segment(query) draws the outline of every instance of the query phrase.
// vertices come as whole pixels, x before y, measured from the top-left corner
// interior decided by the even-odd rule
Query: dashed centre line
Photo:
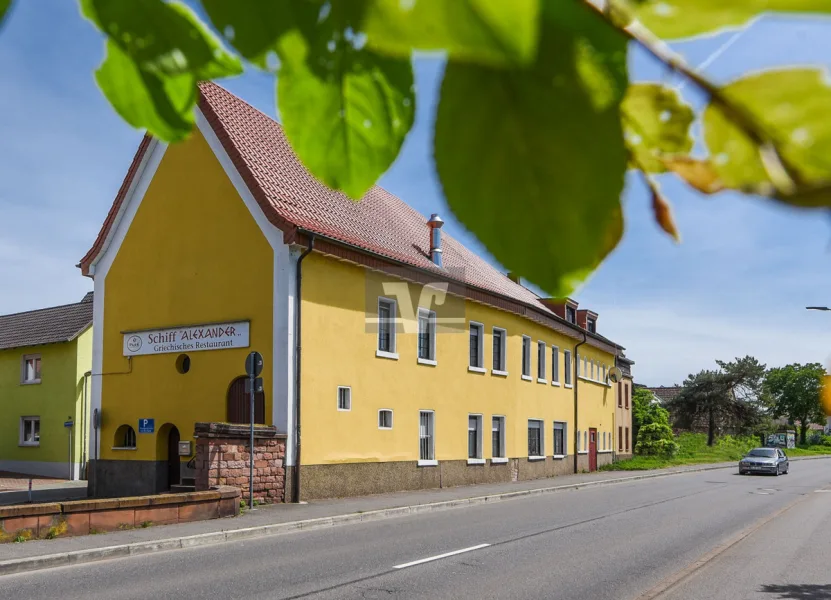
[[[491,544],[481,544],[474,546],[446,553],[394,566],[393,569],[401,569],[422,564],[465,553],[488,547]]]

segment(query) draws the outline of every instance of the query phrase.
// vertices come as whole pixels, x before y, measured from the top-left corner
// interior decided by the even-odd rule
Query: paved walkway
[[[82,498],[86,497],[87,481],[74,481],[31,475],[0,471],[0,505],[18,504],[28,502],[28,489],[30,478],[32,482],[32,496],[33,502],[47,502]]]

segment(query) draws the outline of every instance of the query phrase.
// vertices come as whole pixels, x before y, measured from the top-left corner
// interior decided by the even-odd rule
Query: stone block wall
[[[248,425],[221,423],[195,423],[196,448],[195,475],[197,491],[221,485],[233,486],[240,489],[244,500],[249,500],[250,429]],[[284,463],[286,440],[285,434],[278,434],[276,428],[269,426],[255,426],[254,453],[254,499],[260,503],[285,503],[286,473]]]

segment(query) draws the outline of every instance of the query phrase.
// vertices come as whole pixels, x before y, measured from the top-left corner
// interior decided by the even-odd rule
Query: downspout
[[[579,360],[578,351],[579,347],[587,342],[587,336],[585,332],[582,332],[583,340],[575,345],[574,350],[574,363],[573,367],[574,371],[574,383],[573,387],[574,399],[574,417],[575,433],[573,447],[574,445],[574,474],[578,473],[578,438],[579,434],[578,425],[578,395],[579,373]]]
[[[82,476],[83,480],[87,478],[88,452],[88,411],[88,402],[89,388],[88,381],[92,374],[92,371],[87,371],[84,375],[83,383],[82,416],[83,435],[82,444],[82,455],[81,468],[83,471]]]
[[[301,339],[302,318],[301,317],[302,263],[306,256],[312,252],[314,247],[315,235],[310,232],[308,247],[298,258],[296,266],[295,313],[295,354],[294,358],[295,378],[294,410],[295,420],[295,446],[294,459],[295,465],[292,480],[292,502],[300,503],[300,469],[301,445]]]

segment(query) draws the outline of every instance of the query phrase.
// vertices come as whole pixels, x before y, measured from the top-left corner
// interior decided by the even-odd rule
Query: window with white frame
[[[378,428],[387,430],[392,429],[393,425],[393,411],[390,409],[381,409],[378,413]]]
[[[527,336],[523,336],[522,341],[522,376],[526,378],[531,378],[531,339]]]
[[[538,381],[545,382],[546,380],[546,343],[543,341],[538,341]]]
[[[587,379],[588,375],[588,360],[586,356],[582,357],[582,377]]]
[[[113,449],[122,450],[134,450],[136,447],[136,434],[134,429],[129,425],[123,424],[116,431],[114,439],[114,444]]]
[[[339,386],[337,390],[337,407],[338,411],[351,411],[351,388],[347,386]]]
[[[507,347],[507,335],[506,330],[500,328],[494,327],[493,330],[493,371],[503,373],[507,371],[506,351]]]
[[[570,350],[564,350],[564,383],[568,386],[572,385],[572,354]]]
[[[567,424],[563,422],[554,422],[553,427],[553,456],[563,456],[567,455],[566,434],[567,428]]]
[[[604,364],[602,365],[601,382],[605,384],[607,381],[607,365]]]
[[[589,378],[592,380],[596,379],[595,378],[595,362],[593,358],[590,362],[590,374]]]
[[[585,451],[589,451],[588,440],[588,434],[587,430],[584,430],[583,435],[583,447]]]
[[[419,418],[419,461],[435,461],[434,421],[434,411],[420,411]]]
[[[539,458],[544,457],[544,444],[543,423],[541,420],[529,419],[528,424],[528,454],[529,458]]]
[[[572,307],[567,305],[565,313],[566,315],[566,320],[570,322],[571,323],[576,324],[576,310]]]
[[[22,446],[40,446],[40,417],[34,416],[25,416],[20,418],[19,444]]]
[[[483,369],[484,365],[483,348],[484,350],[484,326],[480,323],[471,322],[469,334],[469,367],[473,369]]]
[[[577,452],[581,452],[581,434],[578,430],[576,433],[576,450]]]
[[[40,383],[41,379],[41,357],[38,353],[34,355],[27,355],[23,356],[21,368],[21,383],[28,384]]]
[[[606,431],[602,432],[602,439],[601,448],[602,450],[606,450]]]
[[[559,348],[556,346],[551,346],[551,379],[552,383],[559,384],[560,379],[559,360]]]
[[[468,460],[481,460],[483,457],[483,415],[469,415],[468,422]]]
[[[588,319],[587,320],[587,330],[592,333],[596,333],[596,320],[591,318],[590,318]]]
[[[396,352],[396,303],[393,299],[379,298],[378,303],[378,346],[377,351],[383,355],[394,355]]]
[[[436,312],[419,307],[418,312],[418,358],[420,362],[435,363],[436,359]]]
[[[505,416],[494,416],[492,419],[492,458],[506,458],[505,426]]]

